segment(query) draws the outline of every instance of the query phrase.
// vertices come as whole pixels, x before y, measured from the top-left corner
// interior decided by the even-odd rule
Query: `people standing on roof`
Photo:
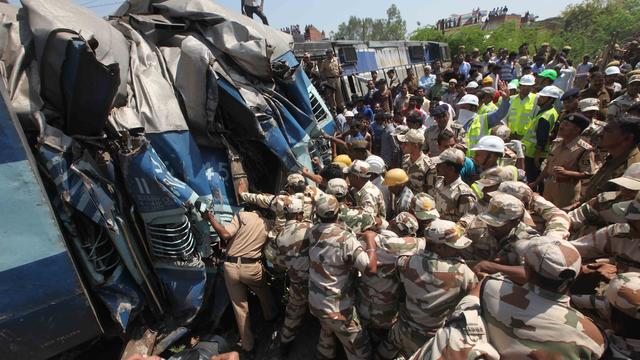
[[[258,0],[241,0],[241,7],[242,13],[248,17],[252,19],[254,14],[260,18],[264,25],[269,25],[266,15],[264,13],[264,0],[260,0],[260,4],[258,4]]]

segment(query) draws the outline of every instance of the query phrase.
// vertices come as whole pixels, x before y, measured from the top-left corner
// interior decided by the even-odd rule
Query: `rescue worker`
[[[544,191],[543,196],[561,209],[570,209],[576,206],[580,197],[581,189],[581,181],[590,178],[596,170],[594,154],[592,146],[582,139],[580,135],[589,125],[589,119],[578,113],[567,115],[561,122],[558,133],[559,138],[554,141],[545,166],[539,177],[531,185],[531,189],[536,189],[539,183],[544,181]]]
[[[613,264],[617,267],[618,272],[635,271],[640,271],[640,194],[632,201],[628,201],[620,203],[614,204],[613,209],[620,214],[624,214],[627,222],[613,224],[581,237],[571,242],[578,250],[584,259],[610,258],[609,263]]]
[[[577,208],[568,213],[571,223],[571,229],[575,232],[581,233],[592,232],[598,228],[612,224],[625,222],[624,216],[620,216],[613,212],[612,208],[613,204],[624,201],[633,200],[640,189],[640,163],[634,163],[629,166],[621,177],[620,177],[608,181],[618,186],[617,191],[610,191],[598,194],[597,196],[582,204]]]
[[[370,168],[367,162],[359,160],[355,160],[349,168],[349,176],[348,174],[349,183],[352,187],[352,193],[355,205],[359,206],[377,216],[381,218],[386,218],[386,207],[382,192],[374,185],[369,180],[369,172]]]
[[[344,103],[341,86],[341,80],[340,78],[342,71],[341,67],[332,49],[326,49],[325,56],[319,67],[319,75],[322,81],[325,81],[327,85],[326,96],[329,108],[334,110],[338,107],[344,105]]]
[[[393,196],[391,210],[392,217],[402,212],[409,211],[414,194],[408,186],[409,178],[405,171],[397,168],[398,169],[391,169],[385,173],[383,185],[388,187],[389,193]]]
[[[482,87],[477,93],[478,98],[480,106],[478,109],[477,114],[480,115],[489,113],[497,111],[498,109],[497,105],[493,103],[493,99],[495,94],[495,89],[492,87]]]
[[[435,185],[436,175],[435,167],[431,162],[428,156],[423,153],[421,149],[424,142],[424,135],[422,131],[415,129],[411,129],[404,134],[397,135],[397,138],[400,143],[401,148],[404,154],[402,161],[402,169],[406,172],[409,177],[409,188],[415,193],[423,192],[432,193]]]
[[[216,233],[217,233],[226,249],[226,256],[223,266],[225,284],[236,320],[242,348],[246,353],[253,355],[256,349],[251,327],[247,297],[247,290],[249,289],[256,294],[259,299],[264,318],[268,321],[274,320],[277,314],[275,303],[267,283],[261,258],[263,247],[267,240],[267,232],[270,225],[256,212],[239,211],[228,225],[221,225],[209,210],[205,210],[202,214],[203,218],[207,219]]]
[[[579,253],[569,242],[551,238],[541,237],[523,244],[525,283],[521,284],[498,275],[486,277],[483,281],[479,298],[481,303],[482,315],[486,323],[490,342],[503,358],[586,359],[599,359],[605,349],[605,341],[602,333],[592,321],[577,310],[571,307],[568,292],[569,286],[580,272],[581,259]]]
[[[418,220],[419,225],[418,234],[422,234],[429,226],[432,221],[439,218],[439,214],[436,208],[435,200],[429,195],[425,193],[416,193],[411,202],[410,213],[414,215]]]
[[[460,176],[460,172],[464,164],[465,158],[464,154],[460,149],[450,148],[443,151],[438,157],[432,158],[432,162],[436,164],[438,179],[435,189],[435,195],[436,207],[440,215],[441,219],[455,222],[459,221],[461,217],[468,213],[475,204],[476,200],[476,196],[471,188],[467,184],[463,182]]]
[[[279,339],[279,349],[282,356],[287,355],[308,307],[309,256],[309,246],[307,233],[312,226],[311,222],[304,219],[304,203],[298,198],[289,198],[282,204],[286,219],[282,230],[275,240],[268,242],[265,248],[267,259],[277,266],[286,269],[289,282],[286,307],[284,321]]]
[[[307,232],[307,239],[310,245],[309,256],[310,265],[309,274],[309,305],[311,313],[319,319],[321,327],[317,350],[318,358],[335,359],[336,338],[340,341],[349,359],[368,359],[372,355],[369,338],[365,330],[361,327],[355,307],[354,280],[354,269],[371,274],[377,272],[377,260],[374,234],[365,237],[366,249],[362,246],[353,233],[345,226],[337,223],[339,204],[333,195],[324,195],[318,201],[316,213],[320,221]]]
[[[384,177],[387,167],[383,159],[376,155],[371,155],[364,160],[369,164],[369,179],[373,185],[374,185],[379,189],[382,194],[384,200],[385,206],[385,217],[389,216],[388,212],[391,207],[391,195],[387,187],[383,185]]]
[[[526,133],[527,126],[532,122],[535,115],[536,101],[536,94],[532,92],[535,81],[535,77],[532,75],[523,75],[519,82],[518,94],[510,97],[510,107],[509,114],[507,118],[507,124],[512,132],[511,137],[518,140],[523,138]]]
[[[568,214],[560,209],[552,203],[539,194],[532,191],[528,185],[522,182],[514,181],[507,181],[500,183],[497,191],[499,192],[514,196],[523,203],[525,210],[523,221],[527,225],[535,229],[538,233],[548,236],[566,240],[569,236],[569,232],[571,224]]]
[[[479,140],[478,143],[473,146],[473,155],[472,159],[478,172],[481,173],[487,170],[502,164],[502,159],[505,149],[505,143],[500,137],[492,135],[486,135]]]
[[[465,95],[458,103],[459,110],[458,122],[462,125],[466,132],[466,144],[469,150],[467,156],[471,157],[473,155],[470,149],[473,148],[482,137],[489,134],[489,129],[495,126],[507,115],[509,110],[508,91],[506,84],[500,81],[499,90],[502,97],[503,101],[497,111],[484,114],[477,114],[478,104],[478,98],[473,95]]]
[[[540,173],[542,161],[547,157],[550,139],[550,132],[553,128],[558,117],[558,113],[554,107],[554,101],[560,98],[563,92],[557,87],[552,85],[544,88],[538,93],[537,101],[538,109],[537,113],[527,127],[522,142],[525,148],[525,170],[528,178],[533,179],[537,179]]]
[[[327,186],[326,193],[327,194],[335,196],[340,204],[340,208],[338,214],[338,222],[345,225],[357,235],[365,231],[365,230],[374,228],[381,220],[368,210],[366,210],[361,207],[351,205],[347,200],[348,190],[349,188],[347,182],[343,179],[336,178],[329,181]]]
[[[406,293],[406,299],[399,309],[399,320],[394,324],[385,340],[377,349],[377,355],[383,359],[394,359],[398,352],[408,355],[413,353],[435,334],[468,291],[478,283],[478,279],[460,256],[461,250],[470,245],[471,240],[463,236],[464,230],[452,222],[438,219],[433,221],[424,233],[427,243],[424,251],[411,256],[400,256],[397,261],[398,274]]]
[[[619,118],[633,105],[640,102],[640,75],[635,75],[630,77],[627,83],[626,93],[612,100],[608,107],[607,112],[607,118],[612,119]]]
[[[600,149],[608,152],[608,155],[599,169],[591,178],[587,187],[581,196],[580,201],[584,202],[594,197],[600,193],[607,191],[615,190],[615,185],[607,181],[614,178],[620,177],[627,168],[632,164],[640,161],[640,151],[638,151],[638,145],[640,142],[640,122],[632,119],[610,120],[603,130],[602,137],[600,143]]]
[[[422,149],[424,153],[430,156],[437,156],[441,152],[438,145],[438,137],[443,131],[448,130],[454,134],[457,147],[466,152],[465,139],[465,132],[461,125],[449,118],[449,112],[446,105],[437,105],[431,112],[431,116],[434,120],[435,124],[427,129],[424,134],[425,141]]]
[[[389,230],[383,230],[375,236],[378,271],[374,274],[363,274],[359,279],[357,286],[357,308],[360,319],[376,344],[385,339],[388,331],[397,319],[399,303],[402,297],[402,289],[397,279],[396,262],[399,256],[410,256],[416,254],[419,250],[421,245],[418,238],[414,237],[418,227],[417,219],[407,212],[402,212],[391,221]]]

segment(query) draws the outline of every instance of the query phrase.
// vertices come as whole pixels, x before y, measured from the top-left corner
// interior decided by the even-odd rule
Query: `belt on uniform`
[[[260,258],[249,258],[243,257],[227,256],[225,260],[226,262],[235,263],[248,264],[255,263],[260,261]]]

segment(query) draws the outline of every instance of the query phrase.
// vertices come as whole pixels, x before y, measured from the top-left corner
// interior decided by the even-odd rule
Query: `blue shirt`
[[[474,176],[477,175],[477,170],[474,162],[469,157],[465,157],[465,161],[463,166],[460,172],[460,175],[463,181],[468,184],[471,184]]]
[[[471,69],[471,65],[467,62],[465,61],[464,60],[460,66],[459,71],[460,74],[464,75],[464,76],[466,80],[469,76],[469,73]]]
[[[372,109],[367,105],[366,104],[362,110],[356,108],[357,112],[362,114],[366,118],[370,121],[374,120],[373,119],[374,114]]]
[[[545,65],[543,64],[539,66],[538,67],[535,63],[530,67],[532,68],[532,72],[533,74],[537,74],[545,70]]]
[[[422,76],[419,80],[419,85],[425,88],[425,90],[426,90],[430,88],[434,85],[436,80],[436,76],[433,74],[428,75],[430,76]]]

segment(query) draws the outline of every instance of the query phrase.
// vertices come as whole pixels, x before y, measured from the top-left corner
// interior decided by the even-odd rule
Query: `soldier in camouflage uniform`
[[[350,206],[346,201],[348,190],[348,185],[344,179],[332,179],[327,183],[326,193],[335,196],[340,203],[340,207],[338,215],[338,222],[344,224],[352,231],[357,234],[359,234],[369,229],[376,228],[381,221],[376,215],[371,212],[360,207],[356,207]]]
[[[611,209],[613,204],[624,201],[633,200],[640,189],[640,163],[635,163],[628,167],[622,176],[608,181],[618,186],[619,191],[613,191],[601,193],[594,198],[582,204],[568,214],[571,221],[571,227],[574,232],[579,231],[574,235],[583,235],[594,231],[601,227],[616,223],[626,222],[624,216],[616,215]]]
[[[349,168],[349,174],[348,178],[350,184],[353,188],[353,197],[356,205],[370,212],[383,219],[386,218],[386,206],[382,192],[374,185],[369,180],[369,165],[367,162],[359,160],[355,160]]]
[[[275,265],[287,270],[289,281],[288,301],[286,307],[283,327],[279,338],[281,353],[286,354],[294,338],[308,306],[309,256],[309,246],[307,233],[312,226],[311,222],[305,220],[303,215],[304,209],[302,200],[295,198],[288,198],[283,205],[286,221],[280,233],[275,240],[267,243],[264,251],[267,258]]]
[[[465,294],[477,284],[478,280],[471,270],[459,256],[461,250],[470,245],[471,240],[463,236],[464,230],[453,222],[438,219],[433,221],[425,232],[427,244],[425,251],[411,256],[402,256],[398,258],[397,265],[399,277],[405,289],[406,295],[405,303],[400,306],[398,322],[394,324],[385,340],[377,349],[377,355],[384,359],[394,359],[399,351],[405,354],[412,354],[437,332]]]
[[[376,237],[377,270],[376,274],[363,274],[359,279],[357,287],[357,307],[360,318],[374,340],[374,344],[385,338],[387,332],[396,320],[401,294],[401,288],[396,276],[396,261],[399,256],[410,256],[416,254],[422,245],[420,239],[413,237],[418,227],[417,219],[406,211],[395,217],[389,226],[389,230],[382,230]]]
[[[569,217],[567,213],[558,208],[539,194],[532,191],[525,183],[513,181],[507,181],[501,183],[497,191],[514,196],[522,202],[525,208],[525,212],[523,222],[532,227],[539,233],[548,236],[566,240],[569,236],[570,222]]]
[[[640,272],[640,192],[633,201],[629,201],[618,203],[613,205],[613,209],[620,214],[624,214],[627,222],[614,224],[608,226],[574,240],[572,243],[578,250],[584,259],[593,259],[609,257],[611,262],[617,266],[618,272],[625,271],[629,271]]]
[[[460,176],[460,171],[464,165],[465,155],[461,150],[454,148],[445,149],[439,156],[431,159],[436,166],[438,178],[434,192],[434,196],[436,203],[436,207],[440,215],[441,219],[457,222],[463,216],[469,212],[476,202],[476,196],[472,189],[467,184],[463,182]]]
[[[365,234],[366,250],[347,227],[337,222],[339,203],[333,195],[324,195],[316,202],[316,213],[320,221],[307,232],[307,239],[310,245],[309,256],[310,265],[309,274],[309,304],[311,313],[320,320],[321,329],[317,349],[319,359],[335,359],[336,338],[341,342],[349,359],[368,359],[372,355],[368,334],[361,326],[355,307],[354,281],[356,269],[364,273],[372,274],[376,272],[377,264],[375,233]]]
[[[465,252],[465,260],[483,260],[475,266],[473,270],[488,273],[495,273],[502,270],[496,269],[498,264],[507,265],[522,265],[522,258],[515,250],[515,243],[520,240],[527,240],[539,234],[534,229],[522,222],[525,210],[522,202],[513,196],[498,192],[493,193],[487,210],[477,217],[486,227],[469,228],[468,236],[473,240],[473,244]]]
[[[424,234],[425,230],[433,220],[438,219],[440,216],[436,208],[436,204],[434,199],[429,195],[425,193],[417,193],[411,201],[410,208],[409,212],[417,218],[419,226],[417,234]]]
[[[604,335],[592,321],[570,305],[570,299],[567,293],[570,285],[580,272],[581,258],[576,249],[568,241],[542,237],[528,242],[524,248],[526,283],[521,286],[499,275],[494,275],[484,278],[480,297],[481,301],[482,315],[486,323],[490,342],[504,358],[521,359],[527,358],[544,359],[598,359],[603,354],[605,347]]]
[[[435,166],[430,161],[429,157],[424,154],[421,149],[424,142],[424,134],[418,129],[411,129],[405,134],[399,134],[397,137],[404,155],[402,159],[402,169],[406,172],[409,177],[409,188],[415,193],[425,192],[432,195],[435,186],[436,176]]]

